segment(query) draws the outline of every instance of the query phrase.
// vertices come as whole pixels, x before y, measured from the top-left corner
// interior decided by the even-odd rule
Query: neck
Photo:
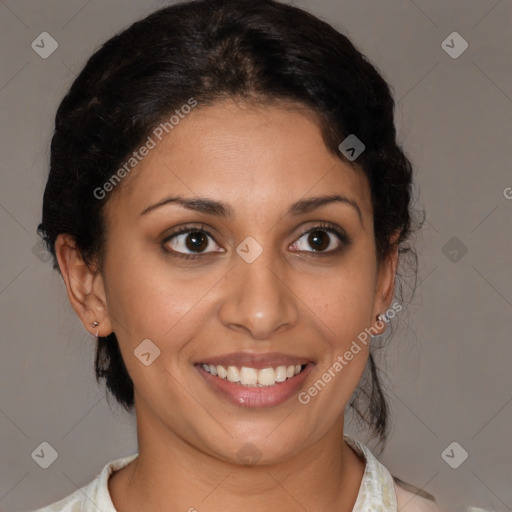
[[[163,510],[217,511],[232,512],[236,510],[261,511],[264,507],[282,512],[297,511],[298,507],[308,511],[323,510],[352,511],[357,497],[364,471],[365,463],[343,440],[343,416],[327,434],[292,457],[272,464],[246,466],[222,460],[204,452],[177,436],[159,421],[141,421],[137,415],[139,456],[127,466],[114,474],[109,481],[109,489],[115,508],[122,511],[140,510],[158,511]]]

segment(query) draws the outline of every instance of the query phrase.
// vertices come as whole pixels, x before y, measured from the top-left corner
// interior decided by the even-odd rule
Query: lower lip
[[[266,387],[250,387],[230,382],[226,379],[220,378],[211,374],[203,369],[201,365],[196,365],[195,367],[208,384],[218,393],[234,405],[241,407],[255,408],[266,407],[275,407],[283,403],[298,393],[301,386],[312,370],[314,363],[308,363],[302,372],[297,375],[282,382]]]

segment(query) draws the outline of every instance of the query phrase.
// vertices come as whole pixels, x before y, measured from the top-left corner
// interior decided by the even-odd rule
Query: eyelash
[[[339,230],[335,225],[327,222],[320,222],[320,223],[312,227],[306,229],[301,232],[298,238],[299,239],[305,235],[317,231],[323,231],[336,235],[342,245],[336,249],[325,252],[319,251],[305,251],[315,256],[331,255],[339,253],[344,247],[350,245],[351,241],[349,237],[344,232]],[[184,254],[177,251],[170,251],[165,248],[165,244],[174,238],[182,234],[194,232],[199,232],[205,234],[212,239],[215,240],[212,234],[202,225],[200,228],[195,225],[186,225],[177,231],[172,233],[162,241],[161,245],[165,253],[173,257],[178,257],[187,260],[194,260],[204,255],[206,253],[188,254]]]

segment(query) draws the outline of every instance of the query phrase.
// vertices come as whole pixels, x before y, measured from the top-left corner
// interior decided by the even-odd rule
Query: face
[[[343,410],[357,385],[367,361],[369,344],[358,343],[359,351],[349,360],[344,356],[363,330],[375,324],[375,316],[389,308],[394,278],[394,261],[377,266],[369,185],[365,177],[328,151],[313,116],[302,110],[276,106],[254,107],[226,101],[207,107],[197,107],[157,144],[110,197],[106,206],[107,242],[101,275],[95,276],[95,287],[106,309],[100,325],[116,333],[126,366],[134,383],[137,419],[140,429],[161,439],[180,439],[196,449],[224,460],[239,461],[252,449],[265,462],[284,460],[343,428]]]

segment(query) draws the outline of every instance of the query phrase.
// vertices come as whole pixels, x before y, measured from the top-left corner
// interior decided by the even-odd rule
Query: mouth
[[[245,354],[233,354],[194,363],[195,368],[211,390],[218,396],[239,407],[277,407],[298,393],[305,380],[314,368],[315,363],[306,359],[287,356],[280,354],[255,355]]]

